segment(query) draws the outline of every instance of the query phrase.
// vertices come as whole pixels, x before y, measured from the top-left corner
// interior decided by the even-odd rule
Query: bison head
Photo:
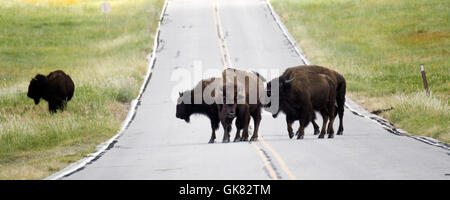
[[[237,104],[244,104],[245,102],[245,98],[243,88],[240,87],[232,83],[228,83],[223,86],[224,87],[219,89],[217,98],[222,98],[217,102],[219,114],[219,118],[227,120],[233,120],[236,116]]]
[[[27,96],[32,99],[33,99],[36,105],[39,104],[40,100],[40,99],[43,95],[44,86],[46,78],[44,75],[38,74],[31,80],[29,85],[28,90]]]
[[[186,92],[182,93],[180,91],[179,96],[179,97],[177,101],[176,112],[176,116],[177,118],[185,120],[188,124],[190,121],[190,115],[192,114],[191,109],[189,102],[190,101],[186,101],[189,96],[191,95],[185,95]]]
[[[283,103],[281,100],[286,94],[290,88],[290,83],[296,78],[288,79],[290,80],[285,80],[279,77],[268,82],[265,90],[266,96],[269,101],[265,102],[264,105],[264,109],[269,112],[272,113],[273,118],[277,117],[280,111],[279,105],[277,104]]]

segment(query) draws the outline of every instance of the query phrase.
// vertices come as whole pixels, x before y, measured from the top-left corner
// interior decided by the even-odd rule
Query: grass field
[[[94,151],[97,145],[116,134],[127,113],[130,100],[135,98],[143,81],[147,66],[146,55],[152,51],[153,37],[164,1],[160,0],[111,0],[111,11],[107,17],[100,11],[100,5],[104,0],[0,0],[0,179],[41,179],[61,169],[71,163]],[[75,83],[75,95],[69,103],[66,111],[51,115],[48,111],[47,102],[43,101],[37,106],[26,95],[29,82],[38,72],[45,75],[60,68],[71,76]]]
[[[449,105],[450,85],[450,1],[442,0],[422,0],[418,1],[400,0],[379,0],[375,1],[343,0],[271,0],[272,4],[282,20],[312,63],[330,67],[335,69],[344,75],[348,82],[347,91],[349,96],[370,111],[373,110],[394,107],[391,111],[381,114],[386,118],[412,135],[420,135],[432,137],[450,143],[450,109]],[[432,95],[428,97],[424,93],[420,70],[421,62],[425,65],[428,81]]]

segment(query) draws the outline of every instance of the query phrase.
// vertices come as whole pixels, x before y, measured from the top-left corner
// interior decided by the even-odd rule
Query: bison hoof
[[[214,139],[212,139],[207,143],[211,144],[214,143]]]
[[[294,134],[293,133],[289,133],[289,137],[291,140],[294,136]]]
[[[237,142],[241,141],[241,138],[237,137],[235,137],[233,142]]]
[[[304,139],[304,136],[302,135],[298,135],[297,139]]]
[[[334,135],[329,135],[328,138],[334,138]]]
[[[336,134],[339,135],[343,135],[343,131],[340,131]]]
[[[248,138],[244,137],[239,140],[241,141],[248,141]]]
[[[319,130],[315,130],[314,133],[314,135],[317,135],[321,132]]]
[[[223,139],[222,143],[229,143],[231,141],[228,139]]]
[[[257,137],[253,137],[249,140],[252,141],[257,141],[258,140]]]
[[[317,138],[322,139],[324,138],[324,135],[318,135],[320,136]]]

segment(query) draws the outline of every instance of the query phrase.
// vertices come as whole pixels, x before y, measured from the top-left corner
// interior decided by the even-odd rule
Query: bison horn
[[[295,76],[294,78],[287,80],[284,81],[285,84],[286,82],[286,84],[291,82],[296,79],[295,78]]]
[[[182,92],[179,92],[179,96],[182,97],[183,93],[182,95]]]

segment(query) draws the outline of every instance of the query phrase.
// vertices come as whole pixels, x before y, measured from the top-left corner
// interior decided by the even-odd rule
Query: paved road
[[[220,71],[225,65],[243,69],[283,69],[303,63],[275,21],[264,0],[229,0],[225,1],[199,0],[170,0],[161,26],[160,40],[152,75],[134,119],[115,145],[99,158],[65,179],[450,179],[450,160],[450,151],[423,143],[412,138],[391,134],[375,123],[365,118],[357,116],[346,110],[344,119],[345,131],[343,136],[337,136],[333,139],[318,139],[312,135],[312,126],[307,127],[305,140],[289,140],[287,135],[284,114],[275,119],[265,113],[263,117],[260,132],[262,136],[258,142],[250,143],[246,142],[221,144],[222,131],[220,130],[215,144],[207,144],[210,136],[209,120],[203,116],[192,116],[190,125],[175,117],[175,106],[171,96],[177,93],[174,88],[180,87],[180,81],[172,80],[174,71],[182,69],[186,72],[193,72],[195,67],[200,64],[205,69]],[[201,77],[193,77],[192,84]]]

